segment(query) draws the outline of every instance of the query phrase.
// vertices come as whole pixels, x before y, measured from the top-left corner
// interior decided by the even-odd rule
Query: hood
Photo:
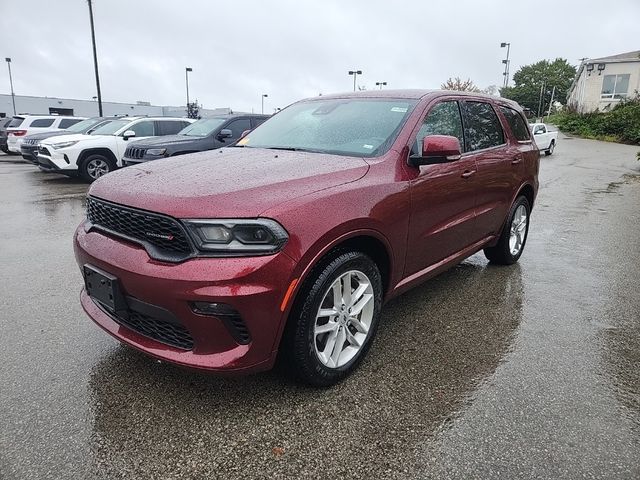
[[[97,136],[82,134],[75,134],[63,133],[61,132],[57,135],[51,136],[41,143],[49,145],[57,143],[56,138],[60,136],[64,136],[64,141],[76,141],[89,140],[99,138],[102,136]]]
[[[34,134],[27,135],[24,140],[34,140],[38,141],[46,139],[51,137],[58,136],[67,136],[73,134],[73,132],[66,132],[63,130],[58,131],[54,131]]]
[[[145,139],[137,141],[132,141],[131,144],[135,144],[134,146],[138,148],[145,148],[164,147],[170,145],[175,145],[190,144],[207,137],[198,136],[176,135],[168,135],[166,136],[162,136]]]
[[[179,218],[212,218],[257,217],[263,212],[286,201],[318,191],[354,181],[364,176],[370,167],[362,158],[313,153],[295,152],[253,148],[225,148],[150,162],[121,169],[105,176],[92,184],[88,194],[116,203],[166,214]]]

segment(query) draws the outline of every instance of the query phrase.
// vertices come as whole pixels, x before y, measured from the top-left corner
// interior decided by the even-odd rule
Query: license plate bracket
[[[97,301],[108,310],[119,315],[124,314],[128,311],[126,300],[122,292],[118,278],[110,274],[91,265],[85,264],[83,268],[86,293],[93,299]]]

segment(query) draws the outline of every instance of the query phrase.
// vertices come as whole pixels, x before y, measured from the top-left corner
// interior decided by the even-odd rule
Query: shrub
[[[554,116],[551,120],[562,131],[588,138],[605,139],[625,143],[640,144],[640,98],[636,98],[622,102],[608,112],[597,112],[585,114],[580,114],[573,112],[563,112]]]

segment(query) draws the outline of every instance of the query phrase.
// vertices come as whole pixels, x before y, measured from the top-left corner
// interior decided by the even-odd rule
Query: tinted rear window
[[[156,135],[162,136],[169,135],[174,135],[181,131],[189,123],[184,121],[172,120],[163,120],[161,121],[157,121],[157,129]]]
[[[492,106],[489,103],[468,101],[463,103],[463,113],[466,144],[466,151],[474,151],[494,147],[504,144],[504,136],[500,122]]]
[[[48,127],[52,125],[54,121],[54,119],[36,119],[31,122],[30,127],[37,128],[44,128]]]
[[[82,120],[80,119],[62,119],[59,124],[59,128],[64,129],[65,129],[80,122]]]
[[[529,129],[527,124],[522,117],[518,112],[510,108],[501,106],[500,109],[507,121],[516,139],[520,141],[526,141],[530,139],[530,134]]]
[[[22,123],[24,119],[20,117],[14,117],[7,126],[7,128],[12,128],[19,127]]]

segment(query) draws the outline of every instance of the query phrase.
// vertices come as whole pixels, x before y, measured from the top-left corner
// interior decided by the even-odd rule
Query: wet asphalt
[[[636,147],[561,137],[554,156],[541,158],[541,188],[533,214],[527,247],[518,265],[494,268],[479,254],[386,305],[375,345],[356,374],[330,390],[314,390],[295,385],[278,371],[241,378],[219,378],[158,363],[108,337],[86,317],[77,301],[82,280],[72,254],[71,235],[84,214],[85,183],[41,172],[15,158],[0,155],[0,479],[199,479],[268,478],[599,479],[639,479],[640,471],[640,162],[635,161]]]

